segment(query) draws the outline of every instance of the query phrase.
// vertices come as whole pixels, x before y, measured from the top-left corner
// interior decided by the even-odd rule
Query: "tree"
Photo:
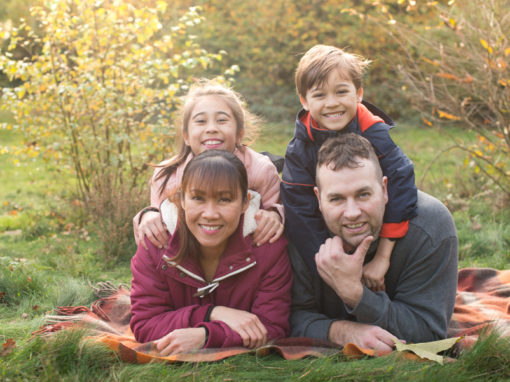
[[[98,220],[107,246],[112,234],[126,234],[125,225],[129,229],[132,207],[118,215],[123,206],[136,206],[136,195],[141,195],[140,186],[145,186],[148,178],[147,163],[170,154],[175,131],[175,111],[180,95],[200,72],[208,68],[221,59],[221,54],[209,54],[197,44],[190,30],[202,21],[196,8],[190,8],[167,33],[163,33],[160,19],[167,11],[167,4],[160,0],[153,6],[141,6],[122,0],[47,0],[43,5],[32,8],[32,15],[37,22],[39,35],[24,23],[12,30],[7,52],[0,57],[0,69],[12,80],[20,80],[21,84],[13,88],[3,88],[2,108],[14,114],[15,124],[2,127],[21,129],[27,142],[21,151],[30,156],[38,155],[73,168],[80,199]],[[115,259],[122,249],[118,242],[113,248],[105,249]],[[21,48],[26,52],[23,59],[17,59],[12,53]],[[102,223],[111,225],[111,229],[101,228]]]

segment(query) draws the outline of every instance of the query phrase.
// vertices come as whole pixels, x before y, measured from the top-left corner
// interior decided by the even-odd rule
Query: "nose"
[[[334,93],[328,93],[326,96],[326,104],[325,102],[326,107],[332,107],[337,105],[337,98]]]
[[[214,219],[218,217],[218,207],[216,202],[214,201],[208,201],[204,206],[203,213],[202,211],[202,216],[207,219]]]
[[[345,209],[343,214],[345,218],[351,220],[355,220],[360,216],[361,212],[361,211],[356,200],[352,199],[348,199],[345,204]]]
[[[206,128],[206,132],[209,133],[216,133],[218,130],[216,123],[217,122],[213,119],[212,119],[208,121]]]

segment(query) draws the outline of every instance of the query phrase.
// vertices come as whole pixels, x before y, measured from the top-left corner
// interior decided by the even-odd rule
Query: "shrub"
[[[470,145],[458,139],[454,145],[469,154],[464,166],[484,175],[482,183],[490,183],[498,187],[506,196],[510,196],[510,68],[508,61],[510,54],[510,11],[505,0],[471,0],[456,3],[449,8],[437,6],[433,27],[417,29],[413,24],[396,25],[394,31],[398,41],[403,41],[404,55],[400,56],[402,64],[399,68],[415,106],[423,115],[424,122],[430,126],[435,122],[457,123],[477,133],[478,139],[476,143]]]
[[[167,11],[166,2],[158,1],[155,6],[138,6],[134,3],[120,0],[47,0],[44,5],[32,8],[32,14],[37,23],[37,34],[26,24],[12,29],[7,52],[0,56],[0,70],[9,76],[10,81],[23,81],[20,85],[13,88],[3,88],[1,108],[14,114],[15,124],[4,123],[3,128],[21,128],[27,141],[20,151],[29,156],[39,156],[73,168],[81,201],[99,224],[100,233],[105,236],[104,251],[108,260],[116,259],[130,230],[129,222],[133,213],[139,206],[136,201],[149,176],[147,163],[168,155],[172,150],[172,140],[174,136],[174,114],[181,93],[195,77],[221,59],[221,55],[208,53],[197,44],[189,31],[202,20],[196,7],[191,9],[163,34],[160,19]],[[21,48],[28,53],[20,60],[11,53]]]

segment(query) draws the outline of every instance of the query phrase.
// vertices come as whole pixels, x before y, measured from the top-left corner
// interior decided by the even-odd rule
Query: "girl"
[[[172,199],[178,210],[178,220],[176,230],[170,229],[171,236],[165,249],[159,249],[146,239],[147,250],[140,244],[131,264],[132,272],[131,306],[132,316],[130,325],[138,342],[154,341],[162,356],[191,351],[201,348],[243,346],[252,348],[261,346],[271,339],[287,336],[289,332],[290,292],[292,277],[284,237],[258,247],[252,245],[253,239],[251,234],[243,235],[249,201],[247,173],[243,164],[235,155],[224,150],[206,150],[189,161],[184,170],[180,190]]]
[[[283,232],[283,207],[280,202],[280,180],[275,167],[267,157],[240,144],[248,127],[253,127],[254,117],[244,109],[240,96],[229,88],[215,82],[205,80],[192,87],[186,97],[181,110],[182,141],[179,153],[172,158],[161,163],[155,171],[151,183],[151,206],[142,210],[134,217],[133,222],[136,243],[145,246],[144,235],[157,247],[163,247],[168,239],[168,234],[163,224],[159,210],[160,204],[164,199],[168,195],[180,185],[184,167],[194,156],[206,150],[217,149],[233,152],[245,165],[248,175],[248,187],[261,195],[262,209],[255,214],[257,229],[254,234],[254,244],[261,245],[268,241],[275,242]]]

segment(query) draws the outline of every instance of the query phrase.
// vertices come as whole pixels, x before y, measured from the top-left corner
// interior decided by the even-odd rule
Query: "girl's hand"
[[[206,329],[202,327],[197,328],[187,328],[174,330],[163,337],[155,341],[154,342],[158,350],[162,356],[173,355],[171,354],[188,353],[200,349],[205,345]]]
[[[148,211],[143,215],[140,223],[138,229],[138,234],[137,243],[141,243],[143,247],[147,250],[148,249],[144,239],[145,236],[156,246],[159,248],[163,248],[167,244],[169,236],[165,226],[161,218],[161,213],[153,211]]]
[[[255,218],[257,222],[257,227],[253,235],[254,242],[257,246],[261,246],[267,242],[274,243],[282,234],[284,230],[284,225],[282,224],[280,216],[277,212],[264,210],[260,209],[255,215]]]
[[[267,330],[256,315],[245,311],[223,306],[215,306],[211,312],[210,319],[211,321],[215,320],[224,322],[233,330],[239,334],[243,341],[243,346],[249,348],[256,348],[264,345],[267,341]]]

